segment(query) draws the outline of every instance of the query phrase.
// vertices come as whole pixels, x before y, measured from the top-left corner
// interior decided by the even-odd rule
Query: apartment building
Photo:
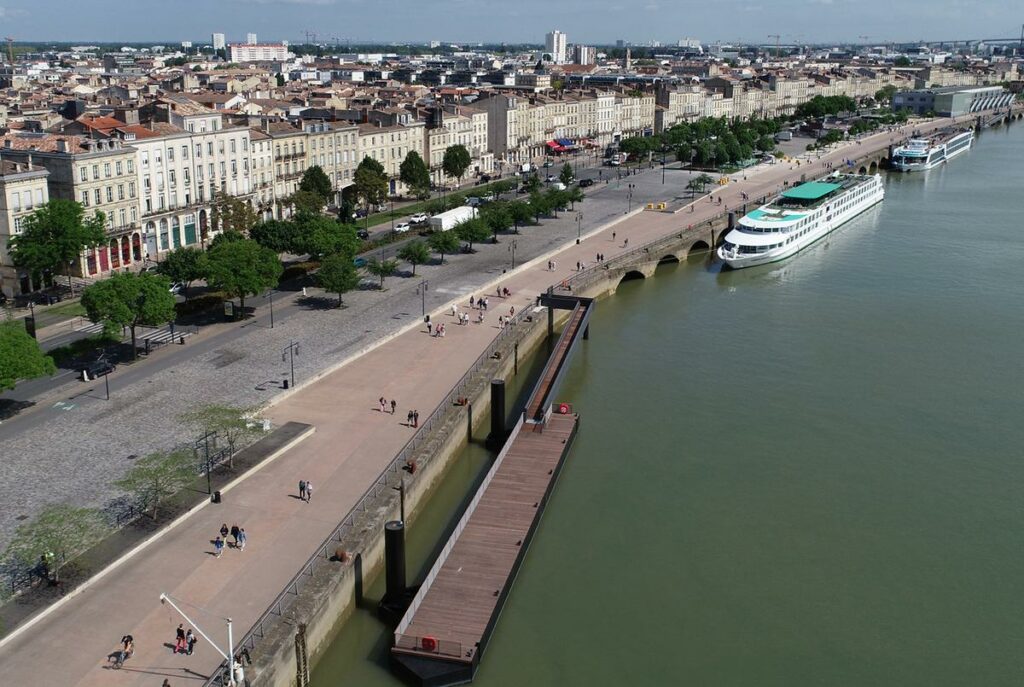
[[[426,151],[426,129],[424,121],[418,121],[407,124],[385,125],[381,122],[358,124],[358,160],[355,166],[365,157],[370,157],[381,163],[390,180],[389,193],[394,194],[398,193],[401,185],[398,179],[400,165],[410,150],[416,150],[422,157]]]
[[[24,163],[0,158],[0,293],[10,298],[20,293],[33,291],[32,275],[15,268],[9,254],[8,246],[10,239],[20,234],[24,218],[49,200],[48,181],[49,172],[45,167],[32,163],[30,156]]]
[[[297,191],[303,173],[307,165],[306,158],[307,134],[301,127],[290,122],[270,122],[265,125],[264,131],[273,141],[273,165],[274,177],[273,196],[276,200],[276,214],[279,219],[289,217],[291,212],[285,201]]]
[[[4,135],[0,149],[4,159],[46,167],[49,173],[47,178],[49,197],[79,201],[89,214],[99,211],[105,214],[109,245],[85,252],[75,271],[80,276],[101,276],[115,270],[135,265],[145,260],[140,223],[140,206],[135,148],[115,139],[96,139],[75,135],[21,132]]]
[[[276,199],[274,192],[274,173],[273,140],[269,134],[258,128],[249,128],[251,183],[258,214],[263,221],[273,219],[275,215]]]
[[[331,181],[336,194],[340,194],[344,189],[352,184],[352,177],[359,162],[357,158],[358,144],[358,125],[344,122],[309,121],[302,124],[307,135],[308,145],[308,166],[319,165]],[[340,196],[336,195],[334,203],[340,202]]]

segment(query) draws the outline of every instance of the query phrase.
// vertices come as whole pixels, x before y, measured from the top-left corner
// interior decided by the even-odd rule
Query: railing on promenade
[[[337,548],[354,529],[358,516],[371,510],[372,503],[384,494],[393,496],[395,485],[388,481],[394,479],[430,439],[434,431],[463,409],[456,401],[468,395],[468,390],[496,353],[525,336],[526,328],[521,326],[524,320],[532,319],[532,308],[525,308],[516,314],[474,362],[396,456],[384,469],[337,526],[326,538],[259,617],[238,643],[235,650],[254,649],[299,597],[304,583],[315,578],[317,569],[329,564]],[[219,687],[226,684],[227,663],[223,662],[205,683],[203,687]],[[347,574],[348,570],[342,567],[341,574]]]

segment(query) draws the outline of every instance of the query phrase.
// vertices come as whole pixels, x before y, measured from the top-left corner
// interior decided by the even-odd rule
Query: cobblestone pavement
[[[290,313],[284,307],[289,295],[276,296],[275,328],[269,329],[262,320],[242,322],[243,335],[206,353],[190,343],[175,353],[175,362],[126,387],[112,391],[110,401],[103,400],[102,386],[80,384],[56,404],[46,420],[22,431],[0,435],[3,447],[0,463],[0,550],[7,545],[21,515],[31,517],[46,505],[57,501],[101,508],[120,495],[112,483],[132,466],[131,457],[168,449],[192,439],[196,432],[178,422],[181,414],[196,406],[213,403],[253,405],[269,402],[280,390],[280,382],[291,374],[288,361],[282,362],[282,350],[293,340],[301,343],[294,362],[297,383],[339,362],[420,317],[423,300],[417,289],[422,280],[429,281],[425,300],[427,313],[458,296],[465,296],[511,267],[513,242],[517,266],[571,240],[577,232],[577,212],[566,212],[537,226],[523,228],[520,234],[501,235],[499,244],[478,244],[474,254],[446,256],[444,264],[419,266],[415,277],[388,277],[383,291],[370,288],[345,295],[345,309],[333,308],[337,298],[312,289],[306,306],[298,295],[289,296],[301,306]],[[623,216],[629,207],[673,196],[662,183],[659,168],[593,188],[586,201],[576,207],[583,217],[580,227],[583,232]],[[675,170],[667,176],[677,189],[684,188],[688,174]],[[254,298],[246,305],[258,305],[264,319],[267,308]],[[631,202],[629,184],[635,185]]]

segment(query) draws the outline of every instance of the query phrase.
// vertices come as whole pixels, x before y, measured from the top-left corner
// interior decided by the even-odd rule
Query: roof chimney
[[[27,156],[27,170],[31,171],[32,169],[32,155],[30,151]]]

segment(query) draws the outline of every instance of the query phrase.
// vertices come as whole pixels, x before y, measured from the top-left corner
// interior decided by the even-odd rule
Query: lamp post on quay
[[[581,242],[581,230],[582,212],[577,212],[577,238],[576,243],[578,246]]]
[[[296,341],[293,341],[282,350],[282,362],[285,362],[286,358],[290,361],[290,375],[291,385],[293,388],[295,384],[294,361],[294,357],[299,354],[300,347],[300,343]]]
[[[274,322],[273,299],[273,295],[276,289],[270,289],[267,294],[263,297],[269,299],[270,315],[270,328],[274,329]]]
[[[517,246],[516,240],[512,240],[508,248],[511,253],[511,269],[514,270],[515,268],[515,253]]]
[[[635,188],[635,184],[630,183],[628,186],[628,206],[627,215],[631,210],[631,204],[632,200],[633,192]]]
[[[425,317],[425,294],[427,290],[428,286],[428,280],[423,280],[417,287],[417,291],[421,296],[421,316]]]

